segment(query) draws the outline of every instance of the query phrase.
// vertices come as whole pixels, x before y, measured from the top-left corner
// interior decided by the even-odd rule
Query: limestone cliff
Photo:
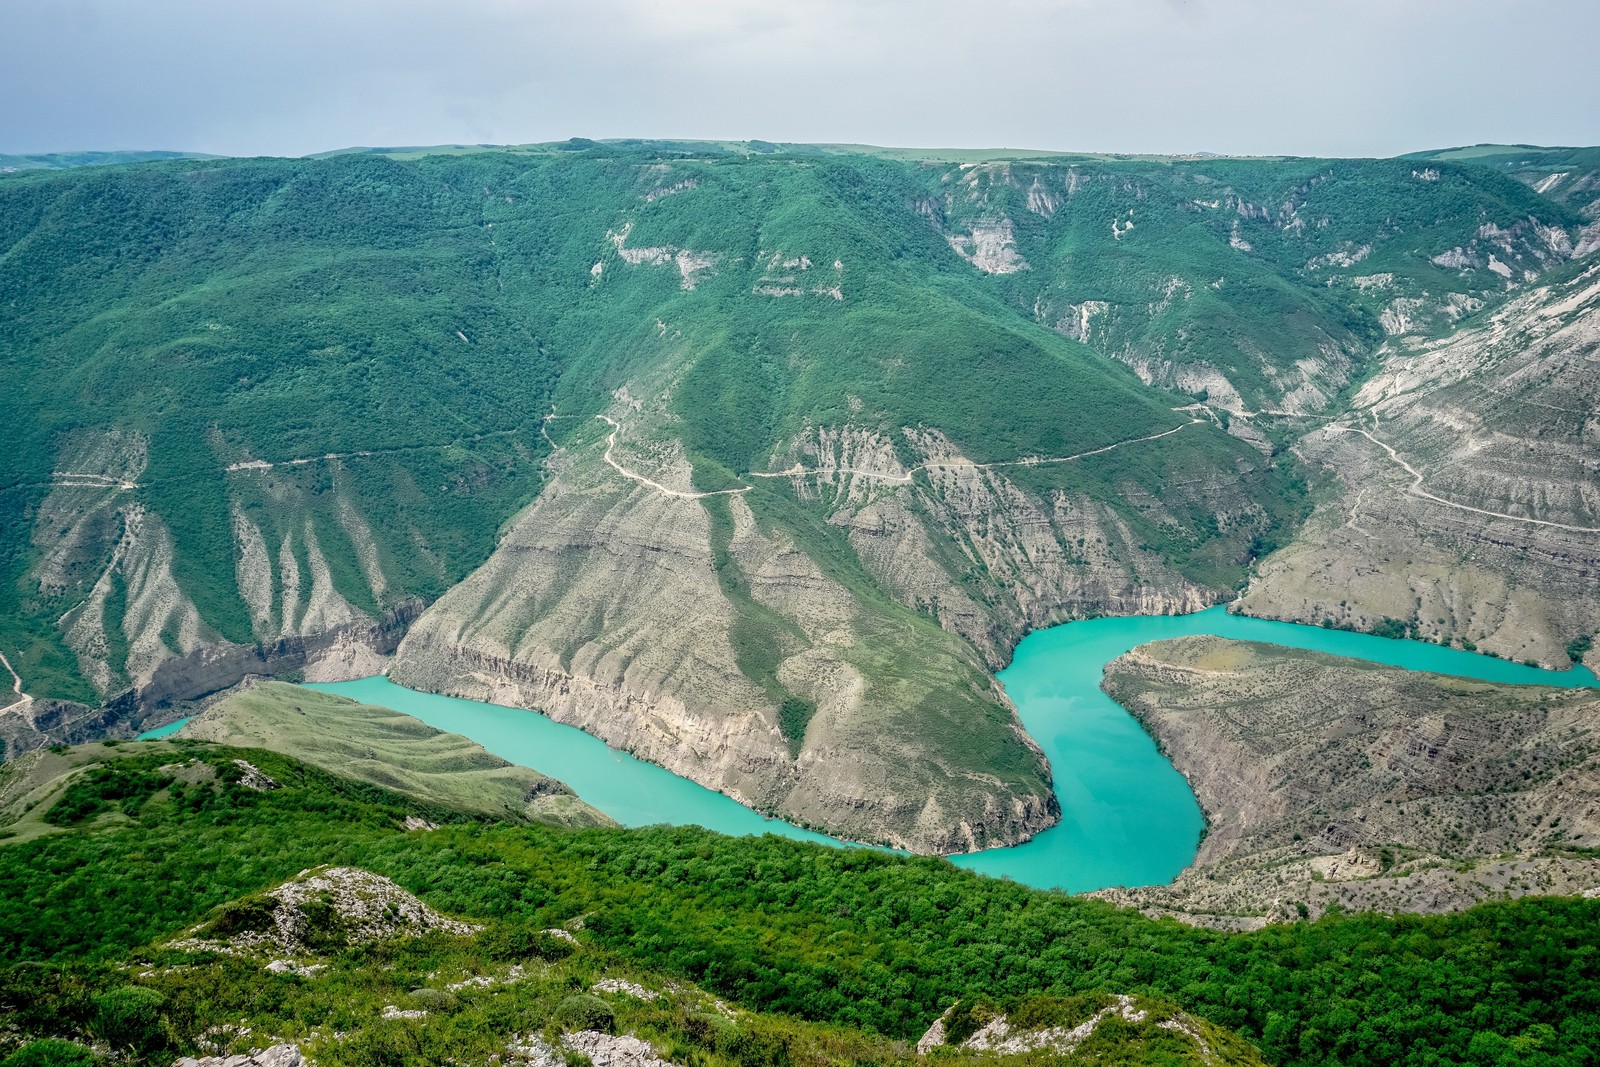
[[[233,465],[224,472],[235,481],[231,530],[237,593],[249,610],[253,641],[229,640],[199,606],[179,571],[179,548],[167,518],[151,504],[147,477],[148,441],[140,432],[114,429],[77,431],[63,439],[46,495],[32,518],[33,564],[26,583],[39,604],[50,605],[65,644],[76,657],[78,671],[100,697],[98,707],[60,698],[35,701],[27,694],[28,679],[11,671],[15,700],[0,708],[0,735],[14,752],[56,742],[127,736],[180,715],[186,705],[255,675],[289,675],[315,680],[338,680],[381,673],[405,626],[421,611],[421,600],[388,587],[371,528],[344,492],[336,492],[331,523],[322,523],[323,539],[335,529],[356,561],[340,588],[306,492],[287,482],[263,486],[262,465]],[[264,531],[239,502],[266,494],[276,542],[269,548]],[[363,610],[350,602],[354,592],[370,604]]]
[[[1029,631],[1066,620],[1108,614],[1174,614],[1201,610],[1219,601],[1223,594],[1184,578],[1142,544],[1123,518],[1105,503],[1057,490],[1043,496],[1022,487],[1008,474],[1030,468],[1029,461],[975,464],[938,430],[904,428],[895,440],[862,427],[815,428],[798,438],[775,463],[796,496],[825,510],[830,524],[841,529],[864,566],[899,603],[928,615],[978,648],[992,669],[1008,663],[1014,645]],[[1261,512],[1240,494],[1218,493],[1206,499],[1228,521],[1258,521]],[[1150,447],[1135,440],[1124,448]]]
[[[1600,630],[1600,379],[1594,374],[1600,346],[1600,267],[1592,267],[1572,280],[1528,291],[1480,322],[1437,341],[1386,348],[1380,370],[1357,394],[1350,415],[1307,434],[1295,447],[1305,460],[1331,474],[1332,493],[1292,544],[1262,562],[1242,604],[1252,614],[1370,629],[1390,618],[1424,638],[1468,643],[1509,658],[1565,667],[1568,645]]]
[[[1107,666],[1104,689],[1138,718],[1190,783],[1208,818],[1208,830],[1194,864],[1172,886],[1108,891],[1109,898],[1215,925],[1245,927],[1317,913],[1336,903],[1350,910],[1451,911],[1491,897],[1580,892],[1600,885],[1600,701],[1597,690],[1494,684],[1391,668],[1309,652],[1204,636],[1145,644]]]
[[[403,684],[538,710],[751,805],[858,840],[879,841],[921,852],[960,852],[1020,841],[1053,822],[1057,813],[1046,764],[972,648],[911,611],[878,602],[823,570],[791,530],[757,516],[742,488],[708,493],[694,489],[680,446],[664,431],[660,407],[640,411],[624,401],[612,432],[598,421],[577,431],[555,459],[548,488],[517,518],[488,562],[424,613],[400,647],[391,676]]]

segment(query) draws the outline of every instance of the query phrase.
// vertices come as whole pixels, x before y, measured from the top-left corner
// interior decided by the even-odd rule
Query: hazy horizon
[[[161,150],[229,155],[305,155],[354,147],[537,143],[572,137],[725,140],[1140,154],[1383,156],[1476,143],[1600,144],[1600,115],[1581,60],[1563,60],[1554,44],[1600,33],[1600,5],[1564,0],[1509,5],[1493,0],[1345,0],[1290,6],[1259,0],[992,0],[979,9],[955,0],[798,0],[781,8],[751,0],[592,0],[463,0],[448,7],[428,0],[256,0],[222,8],[189,0],[12,0],[0,10],[0,88],[13,103],[0,118],[0,153]]]

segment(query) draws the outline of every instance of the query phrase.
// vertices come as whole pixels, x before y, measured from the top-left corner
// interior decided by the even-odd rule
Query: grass
[[[1274,1064],[1483,1063],[1486,1049],[1522,1048],[1537,1063],[1582,1065],[1596,1038],[1600,984],[1594,965],[1600,901],[1530,898],[1443,916],[1333,916],[1242,935],[1218,933],[974,875],[940,860],[820,847],[773,837],[730,839],[691,828],[580,831],[498,824],[323,772],[271,752],[178,741],[84,747],[69,757],[88,772],[111,761],[111,772],[80,778],[79,822],[41,838],[0,845],[0,999],[10,1023],[38,1035],[87,1024],[83,1004],[129,981],[125,963],[141,960],[136,983],[162,990],[179,1041],[244,1013],[279,1034],[359,1030],[362,1041],[391,1032],[424,1060],[435,1039],[477,1043],[535,1025],[604,969],[659,988],[665,978],[697,985],[753,1012],[776,1013],[772,1026],[872,1043],[878,1037],[913,1039],[954,1001],[985,1002],[1041,1020],[1069,1018],[1084,998],[1126,992],[1154,998],[1258,1044]],[[393,878],[433,907],[506,933],[581,924],[583,947],[562,970],[540,970],[528,989],[464,995],[419,1026],[375,1019],[383,1004],[422,1005],[407,992],[509,964],[485,940],[433,939],[334,957],[325,981],[270,975],[244,960],[202,959],[168,972],[176,957],[140,947],[193,926],[217,908],[323,863],[359,866]],[[238,788],[233,758],[248,758],[283,786],[261,794]],[[419,811],[444,827],[431,833],[404,833],[400,820]],[[171,767],[189,779],[151,791],[131,787]],[[653,1025],[630,1004],[609,997],[623,1026]],[[503,994],[505,1011],[477,1013]]]
[[[612,825],[611,820],[569,795],[561,784],[527,768],[512,765],[460,735],[442,732],[398,712],[288,684],[268,682],[226,697],[187,725],[181,736],[285,753],[316,767],[442,805],[514,822],[530,821],[573,826]]]

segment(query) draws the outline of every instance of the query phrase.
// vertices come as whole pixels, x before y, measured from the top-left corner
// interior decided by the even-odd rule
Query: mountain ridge
[[[9,430],[1,643],[35,709],[6,719],[10,745],[40,744],[122,700],[121,722],[267,670],[334,679],[385,668],[416,686],[537,706],[755,805],[863,839],[947,852],[1017,842],[1054,821],[1048,769],[991,677],[1026,630],[1095,613],[1186,611],[1248,594],[1263,613],[1297,613],[1278,555],[1333,498],[1306,430],[1425,345],[1454,336],[1583,260],[1592,220],[1516,177],[1470,163],[1229,158],[915,161],[864,155],[685,155],[640,141],[541,152],[152,163],[0,180],[0,269],[16,310],[0,329],[0,354],[36,417]],[[1526,651],[1548,662],[1590,621],[1582,598]],[[1349,620],[1369,627],[1398,612],[1375,603]],[[1440,635],[1494,644],[1475,630],[1446,625]]]

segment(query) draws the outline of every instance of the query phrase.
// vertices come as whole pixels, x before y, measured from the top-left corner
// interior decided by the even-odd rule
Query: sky
[[[0,152],[167,149],[234,155],[297,155],[360,145],[539,142],[574,137],[660,137],[1128,152],[1369,156],[1472,143],[1600,144],[1600,99],[1587,46],[1600,35],[1598,0],[602,0],[0,0]]]

